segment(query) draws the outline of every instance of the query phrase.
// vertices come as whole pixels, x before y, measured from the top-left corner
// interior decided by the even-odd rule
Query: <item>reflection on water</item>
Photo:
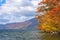
[[[60,40],[60,36],[56,35],[52,35],[48,33],[42,33],[38,31],[27,31],[23,32],[0,32],[0,40]]]
[[[46,33],[41,33],[44,35],[41,36],[42,40],[60,40],[60,35],[56,34]]]

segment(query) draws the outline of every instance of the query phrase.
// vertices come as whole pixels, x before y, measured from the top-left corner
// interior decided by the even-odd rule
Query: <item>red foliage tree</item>
[[[41,0],[43,1],[39,3],[39,7],[37,9],[37,14],[38,18],[37,16],[39,23],[38,29],[41,30],[48,32],[59,32],[60,30],[60,0]]]

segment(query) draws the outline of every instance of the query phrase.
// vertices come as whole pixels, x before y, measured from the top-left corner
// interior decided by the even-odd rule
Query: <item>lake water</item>
[[[0,32],[0,40],[60,40],[60,36],[58,35],[52,35],[48,33],[42,33],[39,31],[34,30],[36,31],[31,31],[19,32],[21,31],[11,32],[12,31],[8,32],[7,31],[5,32]]]

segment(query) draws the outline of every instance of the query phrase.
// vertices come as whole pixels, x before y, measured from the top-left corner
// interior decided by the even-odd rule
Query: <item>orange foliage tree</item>
[[[41,30],[48,32],[60,32],[60,0],[41,0],[43,1],[38,4],[39,6],[37,9],[37,16],[39,23],[38,29]]]

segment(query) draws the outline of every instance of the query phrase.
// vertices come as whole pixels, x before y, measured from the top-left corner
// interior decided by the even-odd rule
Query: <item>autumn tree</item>
[[[60,0],[41,0],[43,1],[38,4],[39,6],[37,9],[37,16],[39,23],[38,29],[41,30],[48,32],[60,32]]]

